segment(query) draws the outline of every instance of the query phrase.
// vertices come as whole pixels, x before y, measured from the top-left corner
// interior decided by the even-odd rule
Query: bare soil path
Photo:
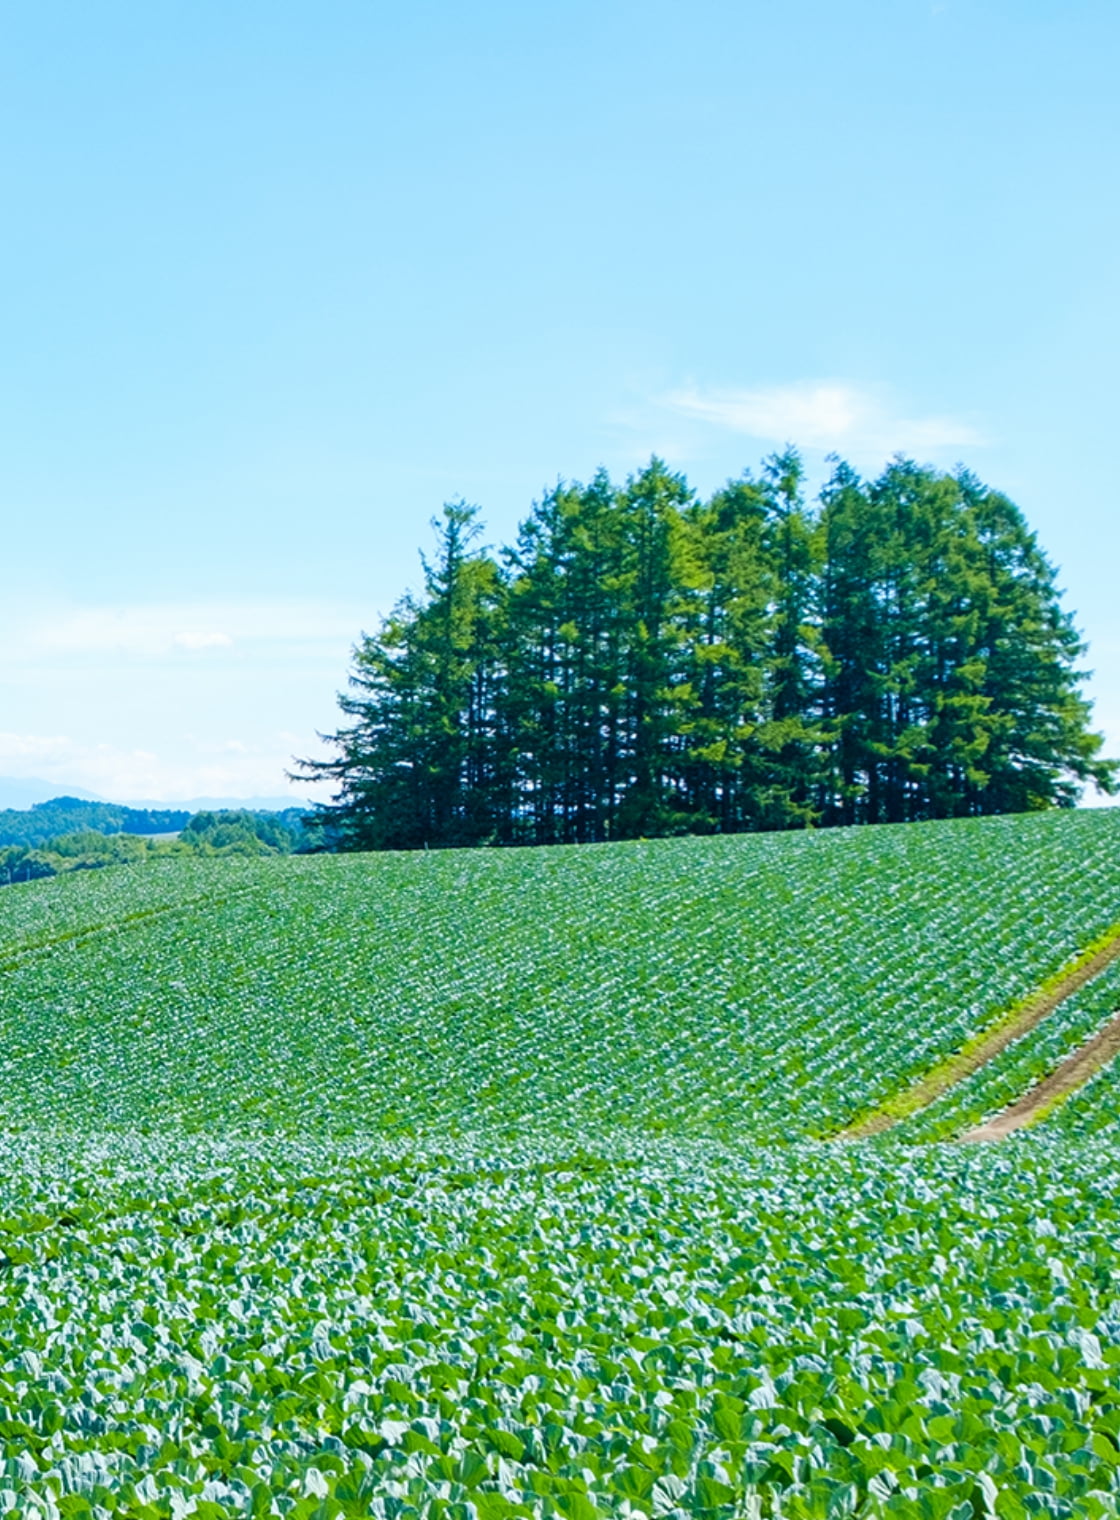
[[[959,1082],[982,1067],[1013,1042],[1031,1030],[1060,1005],[1120,957],[1120,925],[1113,930],[1068,968],[1010,1011],[991,1028],[968,1042],[964,1048],[940,1063],[907,1090],[892,1097],[834,1137],[838,1140],[862,1139],[886,1131],[929,1104]],[[1045,1082],[1057,1077],[1067,1063],[1063,1063]]]
[[[961,1135],[959,1140],[969,1143],[1000,1139],[1029,1125],[1069,1094],[1083,1085],[1093,1075],[1120,1054],[1120,1012],[1116,1012],[1101,1029],[1034,1087],[983,1124]]]

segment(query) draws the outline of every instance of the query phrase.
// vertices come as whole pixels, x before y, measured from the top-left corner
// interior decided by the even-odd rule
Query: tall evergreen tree
[[[337,806],[330,813],[331,826],[351,848],[415,848],[433,844],[474,844],[489,838],[497,826],[501,769],[495,762],[495,744],[498,629],[501,613],[501,577],[493,560],[471,548],[479,533],[476,508],[457,502],[446,505],[441,520],[434,520],[438,551],[432,561],[423,556],[424,596],[403,598],[375,635],[364,635],[356,647],[349,691],[338,698],[341,710],[354,721],[326,739],[339,751],[332,761],[300,761],[297,777],[338,783]]]
[[[682,690],[680,775],[690,826],[697,831],[733,832],[755,826],[773,787],[774,753],[767,740],[767,695],[778,579],[768,546],[766,494],[760,485],[746,475],[702,503],[693,503],[684,516],[682,591],[678,605],[687,686]]]
[[[841,461],[822,493],[822,516],[819,534],[821,550],[817,595],[821,640],[822,680],[819,705],[825,758],[820,778],[819,813],[825,824],[854,824],[864,816],[878,754],[881,672],[884,661],[878,593],[879,530],[870,501],[857,474]]]
[[[657,458],[618,489],[602,471],[587,486],[559,485],[535,505],[501,564],[479,549],[477,512],[459,502],[445,507],[420,596],[404,598],[377,633],[359,642],[332,759],[301,762],[298,775],[336,783],[336,805],[322,815],[344,846],[362,848],[592,841],[682,831],[726,831],[935,818],[1072,804],[1088,781],[1113,790],[1117,766],[1101,758],[1077,666],[1084,649],[1057,590],[1054,572],[1014,505],[964,472],[944,474],[899,458],[870,483],[839,462],[814,511],[805,506],[801,459],[789,448],[703,502]]]
[[[679,662],[679,625],[675,614],[687,557],[683,515],[694,497],[683,476],[670,471],[655,457],[645,469],[629,479],[618,499],[624,555],[615,590],[623,628],[621,677],[625,690],[624,729],[620,739],[621,782],[617,826],[624,838],[675,832],[686,825],[671,778],[677,732],[690,696]]]
[[[759,790],[756,827],[775,828],[804,826],[816,820],[819,761],[816,630],[813,624],[817,536],[803,497],[803,464],[796,450],[789,448],[765,461],[762,480],[766,509],[764,541],[771,571],[772,629],[766,688],[766,720],[757,734],[761,745],[773,757],[769,776]]]
[[[621,679],[624,616],[618,593],[623,581],[623,537],[615,490],[604,471],[587,486],[559,486],[534,506],[507,558],[511,575],[507,620],[509,646],[507,712],[514,747],[522,813],[528,837],[537,842],[604,840],[615,834],[620,784],[620,739],[625,688]]]
[[[1073,801],[1086,781],[1112,786],[1113,767],[1098,759],[1100,739],[1090,732],[1076,662],[1083,650],[1070,618],[1061,608],[1053,572],[1014,505],[965,474],[945,475],[899,459],[867,486],[842,464],[822,494],[820,603],[823,671],[822,710],[831,737],[823,815],[827,822],[887,822],[1023,809]]]
[[[955,479],[978,544],[977,558],[986,573],[985,595],[978,610],[974,682],[978,695],[986,700],[988,739],[979,773],[969,783],[970,810],[992,813],[1034,810],[1052,805],[1073,806],[1087,781],[1108,790],[1115,786],[1116,765],[1101,758],[1102,739],[1088,729],[1092,711],[1080,691],[1084,678],[1075,668],[1085,649],[1070,614],[1062,610],[1055,572],[1017,508],[1002,494],[985,488],[965,471]]]

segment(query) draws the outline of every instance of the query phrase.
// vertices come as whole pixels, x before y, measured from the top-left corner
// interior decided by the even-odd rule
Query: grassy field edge
[[[1081,952],[1029,993],[1012,1003],[954,1053],[940,1061],[909,1087],[893,1095],[854,1120],[830,1138],[834,1140],[864,1139],[885,1131],[919,1111],[982,1066],[1021,1035],[1026,1034],[1078,990],[1106,969],[1120,954],[1120,922],[1116,922],[1087,945]]]

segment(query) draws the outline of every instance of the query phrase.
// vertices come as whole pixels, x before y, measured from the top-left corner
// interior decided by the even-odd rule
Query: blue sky
[[[131,799],[284,793],[283,766],[332,725],[351,643],[415,579],[430,516],[452,495],[481,503],[494,541],[508,536],[534,496],[559,476],[586,478],[601,462],[621,476],[658,451],[706,492],[787,440],[801,445],[814,472],[832,448],[873,472],[897,449],[942,466],[961,461],[1018,500],[1054,561],[1091,646],[1097,719],[1120,754],[1120,613],[1116,607],[1116,467],[1109,450],[1117,401],[1120,9],[1104,0],[855,0],[515,3],[260,3],[44,4],[6,8],[0,55],[0,168],[6,231],[0,242],[0,483],[6,591],[0,615],[0,772]]]

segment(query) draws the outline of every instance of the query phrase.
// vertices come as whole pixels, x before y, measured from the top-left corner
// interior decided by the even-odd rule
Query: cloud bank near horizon
[[[115,802],[153,801],[166,804],[198,797],[289,797],[293,806],[308,800],[327,800],[329,789],[313,784],[287,782],[285,774],[294,753],[318,747],[312,735],[278,732],[249,743],[240,738],[216,739],[191,734],[179,736],[173,747],[163,743],[151,748],[108,742],[90,742],[65,734],[39,734],[0,731],[0,781],[33,781],[46,783],[57,796],[84,791]]]
[[[340,603],[295,598],[95,605],[60,601],[53,606],[7,604],[0,613],[0,779],[44,781],[61,793],[84,790],[110,799],[171,801],[210,796],[326,798],[330,788],[286,780],[294,757],[325,753],[316,733],[337,728],[336,692],[345,684],[351,648],[370,612]]]

